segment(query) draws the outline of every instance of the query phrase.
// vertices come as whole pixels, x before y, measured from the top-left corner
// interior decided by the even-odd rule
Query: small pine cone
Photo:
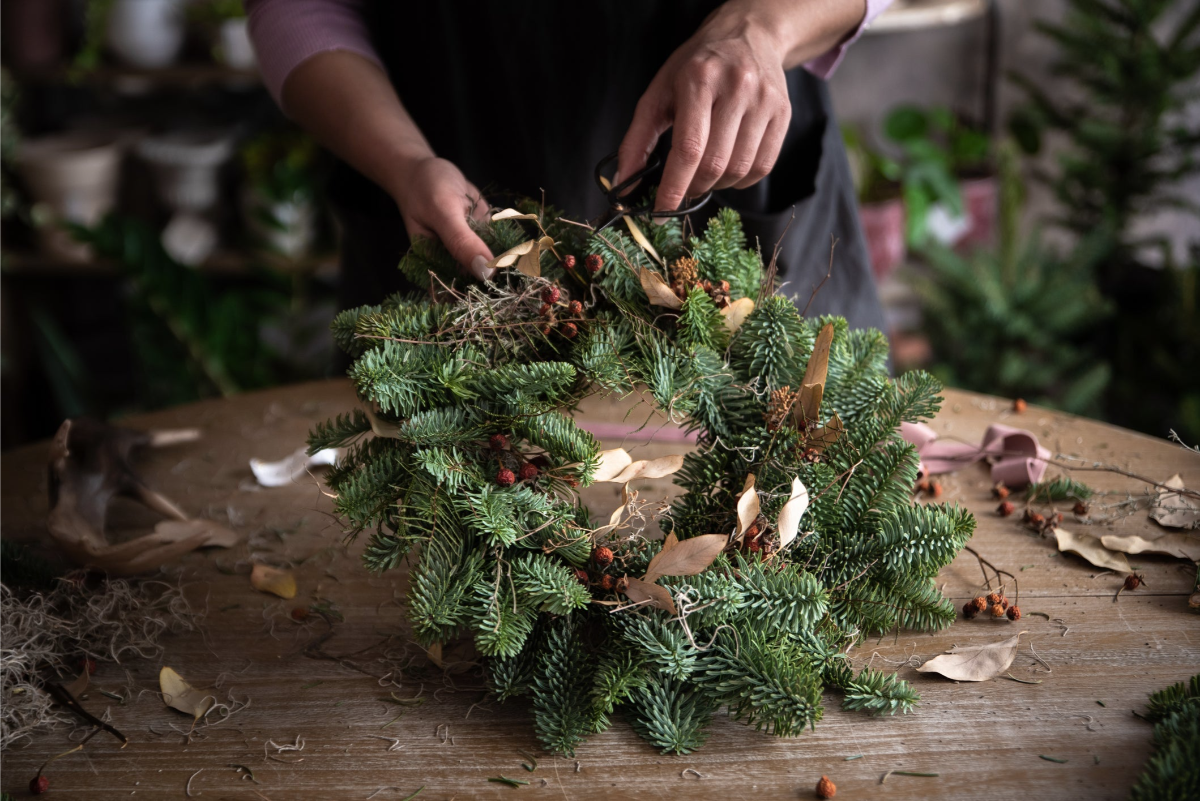
[[[550,303],[543,303],[539,309],[539,315],[544,318],[547,318],[551,315],[553,308]]]
[[[507,468],[501,468],[497,473],[495,479],[496,483],[503,487],[507,487],[513,485],[516,479],[516,476],[513,471]]]
[[[1001,603],[1002,595],[996,592],[993,592],[988,595],[986,599],[989,606],[997,606]]]
[[[521,466],[519,473],[519,477],[521,481],[529,481],[537,477],[539,472],[537,466],[528,462]]]
[[[560,331],[562,335],[569,339],[575,338],[578,334],[578,327],[573,323],[567,322],[560,325]]]
[[[817,799],[832,799],[836,794],[836,786],[828,777],[823,775],[817,785],[815,791]]]
[[[592,553],[592,560],[596,565],[602,569],[607,568],[613,562],[614,556],[612,550],[605,546],[601,546],[594,549]]]
[[[624,577],[617,578],[615,582],[615,591],[620,594],[624,594],[628,591],[629,582],[628,578],[623,576]]]
[[[980,596],[973,599],[970,603],[975,609],[976,612],[980,612],[985,611],[988,605],[987,599],[981,596]]]
[[[564,269],[569,270],[573,269],[576,264],[576,256],[568,254],[564,256],[561,262]]]
[[[1023,399],[1019,398],[1013,401],[1013,411],[1019,414],[1025,412],[1027,408],[1027,402]]]
[[[581,315],[583,311],[583,307],[581,302],[577,300],[572,300],[568,305],[568,312],[573,315]]]
[[[585,266],[589,273],[594,274],[598,273],[603,267],[603,259],[597,254],[590,254],[585,259]]]
[[[1086,516],[1089,512],[1088,504],[1081,500],[1074,503],[1074,514],[1081,516]]]
[[[1021,619],[1021,612],[1018,606],[1014,605],[1009,607],[1006,613],[1009,620],[1013,621],[1017,621]]]
[[[616,585],[616,580],[613,576],[606,574],[599,577],[598,586],[604,591],[609,592],[613,591]]]
[[[506,436],[502,434],[494,434],[489,437],[489,444],[492,450],[499,451],[508,449],[509,443]]]
[[[43,775],[38,775],[29,783],[29,790],[32,795],[38,795],[46,793],[49,789],[49,781],[47,777]]]
[[[727,281],[722,281],[716,285],[709,284],[706,288],[715,305],[719,308],[726,308],[730,303],[730,298],[729,285]]]
[[[1124,579],[1123,590],[1130,591],[1137,590],[1142,584],[1144,580],[1139,574],[1132,573]]]
[[[1015,508],[1012,502],[1005,500],[999,504],[996,511],[1003,517],[1011,516],[1014,512]]]
[[[991,612],[994,618],[1001,618],[1005,616],[1005,609],[1001,605],[997,604],[992,607]]]
[[[558,302],[561,296],[561,291],[559,287],[555,285],[552,285],[542,291],[541,298],[545,304],[553,304]]]
[[[976,609],[973,602],[967,602],[963,607],[962,611],[964,619],[972,619],[976,617],[979,610]]]
[[[786,421],[794,403],[797,394],[789,386],[784,386],[772,391],[764,417],[765,424],[768,430],[775,431],[782,427]]]
[[[689,289],[698,281],[698,263],[694,258],[686,257],[681,257],[673,262],[670,266],[669,271],[672,284],[681,284],[685,289]]]
[[[590,577],[586,570],[579,568],[575,568],[574,571],[576,577],[579,582],[585,586],[589,585]]]
[[[1009,497],[1010,492],[1006,485],[1002,482],[997,482],[994,486],[992,491],[995,498],[1003,500]]]

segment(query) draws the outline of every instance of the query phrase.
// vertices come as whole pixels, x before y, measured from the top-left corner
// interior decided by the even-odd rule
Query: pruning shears
[[[638,216],[648,216],[652,218],[668,218],[685,216],[701,209],[713,196],[710,190],[695,200],[687,199],[683,208],[671,211],[654,211],[649,199],[635,205],[630,203],[623,195],[651,174],[661,170],[663,160],[656,154],[651,154],[645,166],[615,186],[603,175],[605,168],[613,164],[618,158],[618,152],[613,152],[601,160],[596,166],[594,172],[595,181],[605,195],[610,207],[594,225],[595,230],[601,231],[620,219]]]

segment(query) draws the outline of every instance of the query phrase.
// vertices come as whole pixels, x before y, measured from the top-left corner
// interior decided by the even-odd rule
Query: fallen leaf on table
[[[1180,494],[1160,487],[1154,502],[1149,513],[1149,517],[1165,527],[1190,529],[1200,529],[1200,507]],[[1184,485],[1180,475],[1176,474],[1163,483],[1167,486],[1176,489],[1183,489]]]
[[[780,548],[786,547],[797,536],[801,519],[809,506],[809,492],[797,476],[793,479],[790,497],[781,509],[777,519],[777,528],[780,538]]]
[[[491,221],[500,221],[508,219],[517,220],[534,220],[538,219],[536,214],[528,213],[522,213],[515,209],[511,208],[507,208],[492,214]]]
[[[1072,552],[1095,566],[1126,574],[1131,573],[1131,568],[1124,554],[1111,551],[1106,548],[1099,538],[1088,534],[1077,534],[1059,527],[1054,530],[1060,552]]]
[[[1200,562],[1200,536],[1191,535],[1175,532],[1165,532],[1160,536],[1151,538],[1134,535],[1106,535],[1101,538],[1102,544],[1109,549],[1129,554],[1150,553],[1161,554]]]
[[[612,481],[628,466],[632,463],[632,459],[623,447],[604,451],[599,454],[597,467],[593,476],[593,482],[605,482]]]
[[[666,282],[664,278],[658,273],[643,267],[639,271],[639,281],[648,298],[650,304],[676,310],[680,309],[684,304]]]
[[[257,590],[271,593],[285,599],[294,598],[297,592],[297,587],[294,575],[290,570],[282,570],[259,563],[255,563],[252,568],[250,579],[252,586]]]
[[[197,720],[209,711],[215,703],[215,698],[212,694],[195,689],[173,669],[169,667],[162,667],[159,677],[160,689],[165,703],[170,707],[182,712],[193,716],[193,720]]]
[[[651,460],[640,460],[629,464],[615,477],[609,480],[616,483],[627,483],[640,479],[648,479],[665,477],[673,474],[682,468],[684,458],[683,454],[675,454]]]
[[[429,659],[439,668],[444,668],[443,659],[443,647],[442,643],[433,643],[426,651]]]
[[[723,534],[708,534],[685,539],[670,547],[664,547],[649,563],[644,581],[653,582],[663,576],[690,576],[700,573],[710,565],[727,545],[729,539]]]
[[[204,519],[192,519],[190,520],[163,520],[156,524],[154,530],[155,534],[161,535],[170,541],[179,541],[199,535],[203,539],[194,547],[216,547],[231,548],[241,540],[239,534],[213,521]]]
[[[738,497],[737,506],[737,515],[738,519],[736,534],[741,535],[754,521],[760,512],[760,499],[754,487],[755,483],[755,476],[752,472],[747,477],[742,491]]]
[[[321,450],[310,457],[303,446],[282,460],[269,462],[255,458],[250,460],[250,467],[258,484],[264,487],[277,487],[286,485],[305,475],[310,468],[335,464],[339,454],[338,449],[330,448]]]
[[[946,653],[932,658],[917,668],[917,672],[932,672],[957,681],[983,681],[994,678],[1009,668],[1014,660],[1019,646],[1019,637],[1026,632],[1022,631],[1015,635],[999,642],[979,646],[955,647]]]
[[[746,319],[756,306],[751,298],[740,298],[719,311],[723,317],[726,329],[731,333],[738,331]]]
[[[622,218],[636,243],[652,257],[654,261],[661,265],[665,266],[665,263],[652,244],[639,227],[628,215]]]
[[[672,614],[677,614],[676,608],[669,592],[666,588],[654,583],[635,578],[627,578],[628,586],[625,593],[628,598],[636,603],[648,601],[648,606],[664,609]]]
[[[62,685],[64,690],[73,698],[78,700],[81,694],[85,692],[90,682],[90,676],[86,665],[79,675],[69,683]]]

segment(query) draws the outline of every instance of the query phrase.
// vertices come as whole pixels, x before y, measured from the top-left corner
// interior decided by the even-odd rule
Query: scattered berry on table
[[[1011,516],[1014,512],[1015,508],[1012,502],[1006,500],[1001,502],[997,508],[997,513],[1004,517]]]
[[[1027,403],[1023,398],[1019,398],[1013,401],[1013,411],[1019,414],[1024,413],[1027,409]]]
[[[29,787],[31,794],[38,795],[46,793],[49,788],[49,782],[47,777],[43,775],[39,775],[32,780],[31,781]]]
[[[1008,618],[1013,621],[1021,620],[1021,613],[1019,607],[1015,605],[1009,607],[1006,613]]]
[[[816,787],[815,793],[818,799],[832,799],[836,794],[836,785],[826,776],[822,776]]]

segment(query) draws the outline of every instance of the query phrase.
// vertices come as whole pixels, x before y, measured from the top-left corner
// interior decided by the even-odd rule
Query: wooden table
[[[1200,618],[1185,609],[1194,574],[1189,564],[1158,557],[1130,559],[1146,575],[1147,588],[1112,599],[1123,577],[1104,573],[994,513],[987,470],[978,465],[944,478],[944,499],[963,503],[979,517],[973,548],[1020,578],[1021,623],[960,620],[939,635],[905,632],[862,644],[855,664],[894,665],[923,697],[913,715],[879,718],[843,712],[834,693],[816,730],[791,740],[767,737],[719,714],[707,747],[688,757],[661,756],[621,722],[583,745],[574,759],[550,757],[539,750],[525,703],[490,703],[470,676],[387,683],[403,664],[404,620],[400,574],[369,575],[359,563],[360,542],[345,549],[329,501],[311,478],[281,489],[256,490],[247,463],[251,457],[279,459],[301,445],[310,425],[354,405],[349,383],[336,381],[289,387],[140,416],[126,422],[135,427],[201,426],[202,441],[145,455],[145,476],[191,512],[227,522],[246,537],[236,550],[191,554],[178,565],[192,602],[208,610],[203,634],[168,637],[163,660],[198,687],[220,686],[251,706],[188,744],[167,726],[186,722],[156,697],[159,662],[101,665],[92,687],[119,691],[127,668],[141,694],[122,706],[93,691],[86,703],[131,738],[125,749],[106,736],[93,739],[84,752],[58,760],[48,772],[55,797],[90,799],[183,798],[190,777],[192,796],[214,799],[368,799],[401,799],[424,785],[420,799],[537,797],[808,798],[822,773],[836,781],[839,798],[1124,798],[1150,752],[1150,725],[1134,716],[1151,692],[1200,671]],[[1189,486],[1200,486],[1200,458],[1164,441],[1036,408],[1014,415],[1006,401],[949,390],[945,407],[933,425],[944,434],[976,442],[994,420],[1030,429],[1055,452],[1099,459],[1161,480],[1179,471]],[[3,455],[3,537],[38,541],[46,508],[45,443]],[[1023,628],[1029,632],[1011,672],[1017,679],[962,685],[914,671],[912,666],[956,644],[992,642]],[[43,759],[68,747],[67,731],[59,728],[3,755],[3,789],[20,797]],[[296,563],[301,593],[290,603],[253,591],[247,577],[251,557]],[[323,650],[342,662],[302,654],[324,625],[291,621],[290,610],[322,598],[345,616]],[[964,552],[940,577],[959,605],[975,594],[981,575],[975,559]],[[596,400],[583,411],[587,420],[622,421],[630,405]],[[1097,489],[1144,491],[1137,482],[1112,473],[1080,474]],[[623,444],[642,457],[675,452],[684,443],[628,439]],[[113,514],[113,529],[155,522],[132,505]],[[587,502],[604,514],[612,508],[617,492],[609,485],[588,491]],[[299,737],[305,749],[281,754],[288,763],[264,758],[267,742],[296,744]],[[1134,533],[1153,526],[1142,511],[1113,526]],[[391,690],[426,702],[410,709],[380,702]],[[889,769],[939,773],[937,778],[893,776],[879,783]],[[518,790],[486,780],[502,775],[531,782]],[[536,772],[523,771],[521,751],[538,754]],[[259,784],[244,780],[230,764],[248,765]],[[1030,645],[1052,671],[1032,659]],[[628,420],[646,419],[643,405]],[[666,481],[646,490],[668,492]]]

